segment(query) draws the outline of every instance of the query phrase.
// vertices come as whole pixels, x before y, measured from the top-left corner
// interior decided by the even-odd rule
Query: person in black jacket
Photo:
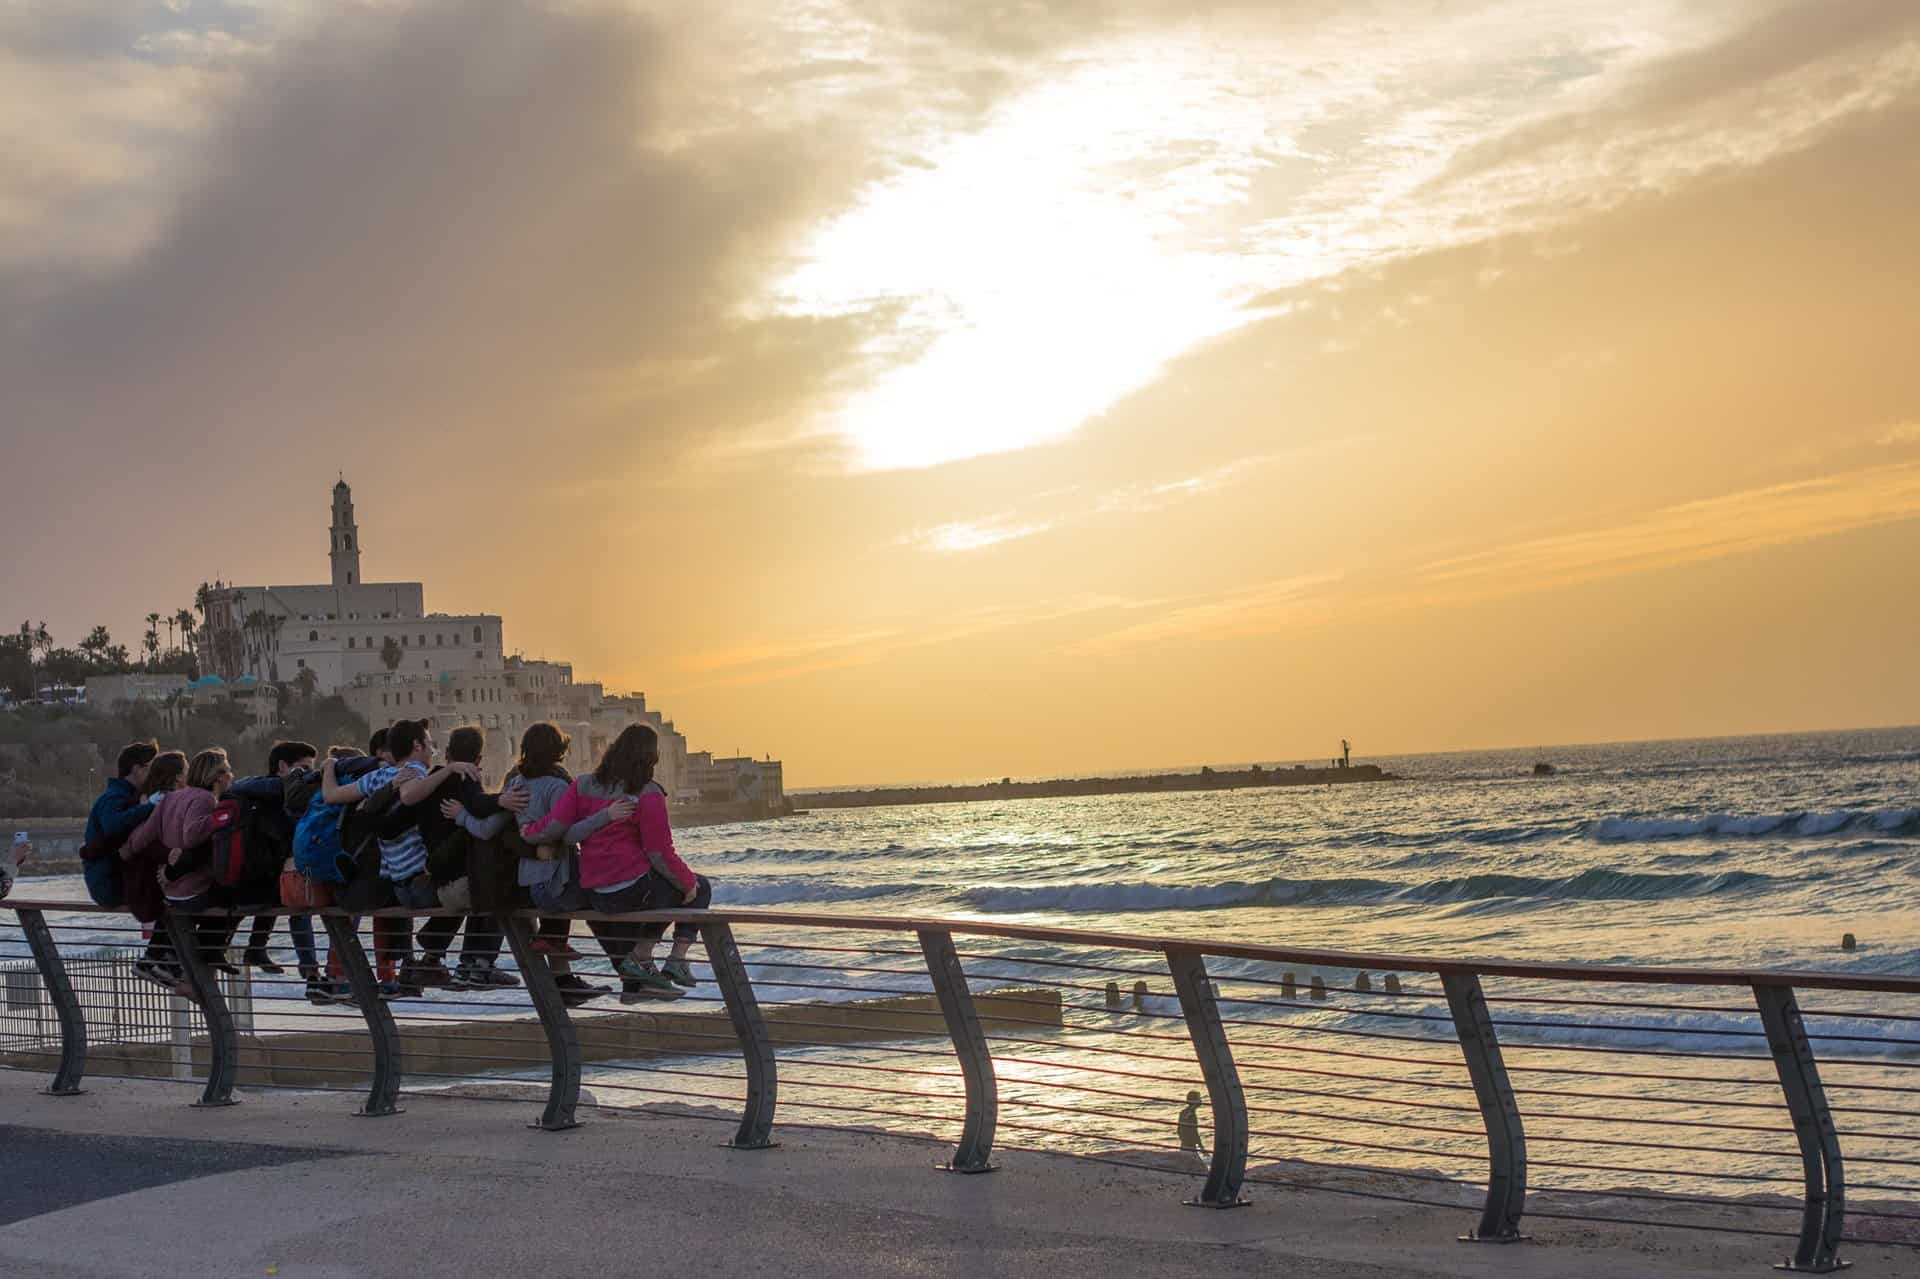
[[[428,800],[415,807],[415,816],[429,852],[429,871],[438,886],[467,875],[466,852],[471,840],[492,838],[500,834],[528,798],[523,790],[491,795],[478,780],[461,775],[443,786]],[[496,967],[504,937],[499,922],[492,915],[455,913],[431,918],[422,926],[418,938],[420,956],[401,977],[402,985],[443,985],[456,989],[518,986],[519,978]],[[455,728],[449,735],[444,754],[448,762],[478,765],[484,752],[484,733],[477,725]],[[444,958],[464,920],[465,931],[458,968],[449,974]]]
[[[280,852],[273,875],[241,887],[235,896],[246,904],[279,902],[278,865],[291,855],[295,817],[286,811],[285,799],[288,782],[312,771],[318,756],[317,747],[302,741],[278,741],[269,750],[265,774],[239,779],[229,789],[228,794],[252,802],[256,816],[255,833]],[[320,981],[320,969],[311,916],[291,916],[288,922],[300,972],[311,988]],[[242,962],[267,974],[278,975],[285,970],[272,959],[268,947],[276,917],[269,915],[255,918]]]

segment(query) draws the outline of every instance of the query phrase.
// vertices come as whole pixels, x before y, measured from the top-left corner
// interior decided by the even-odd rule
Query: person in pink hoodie
[[[236,971],[223,960],[233,921],[200,913],[229,903],[211,873],[210,825],[213,811],[233,775],[225,750],[214,748],[197,753],[189,765],[182,784],[160,796],[152,813],[128,839],[125,854],[135,858],[152,846],[168,849],[167,862],[158,872],[169,912],[190,917],[199,952],[204,961],[226,972]]]
[[[564,829],[566,843],[579,845],[580,882],[595,910],[610,913],[681,908],[707,909],[713,892],[707,877],[696,875],[674,850],[665,789],[652,777],[659,758],[657,733],[646,725],[631,725],[613,742],[592,774],[575,780],[541,822],[528,825],[522,834],[536,843],[544,830]],[[652,957],[666,924],[607,920],[590,925],[623,981],[623,1001],[677,998],[697,984],[686,956],[699,935],[697,924],[676,923],[670,956],[663,967],[656,967]]]

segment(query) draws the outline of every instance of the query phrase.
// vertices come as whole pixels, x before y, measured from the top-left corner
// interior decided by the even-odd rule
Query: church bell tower
[[[335,484],[333,491],[330,559],[332,571],[332,584],[335,588],[356,586],[361,583],[359,546],[350,489],[343,477]]]

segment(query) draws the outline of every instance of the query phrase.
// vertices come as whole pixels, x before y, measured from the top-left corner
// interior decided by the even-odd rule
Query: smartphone
[[[29,832],[23,831],[16,831],[13,835],[12,843],[16,846],[22,845],[30,842],[30,837]]]

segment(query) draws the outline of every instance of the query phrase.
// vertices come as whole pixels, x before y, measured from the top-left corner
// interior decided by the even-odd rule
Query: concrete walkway
[[[352,1096],[252,1092],[235,1108],[197,1110],[180,1084],[95,1079],[81,1098],[45,1098],[37,1076],[0,1073],[0,1276],[101,1279],[108,1276],[456,1279],[624,1277],[663,1270],[734,1276],[1186,1276],[1257,1275],[1399,1279],[1409,1276],[1762,1276],[1785,1242],[1539,1221],[1535,1243],[1503,1248],[1455,1243],[1475,1214],[1258,1186],[1253,1207],[1225,1213],[1180,1207],[1191,1182],[1064,1157],[1007,1151],[1001,1172],[978,1178],[935,1172],[939,1148],[881,1135],[782,1126],[779,1150],[740,1153],[719,1148],[732,1126],[690,1117],[588,1110],[584,1127],[558,1135],[526,1129],[539,1108],[526,1102],[407,1097],[407,1114],[378,1121],[351,1117]],[[1851,1253],[1861,1277],[1920,1275],[1920,1255],[1864,1247]]]

